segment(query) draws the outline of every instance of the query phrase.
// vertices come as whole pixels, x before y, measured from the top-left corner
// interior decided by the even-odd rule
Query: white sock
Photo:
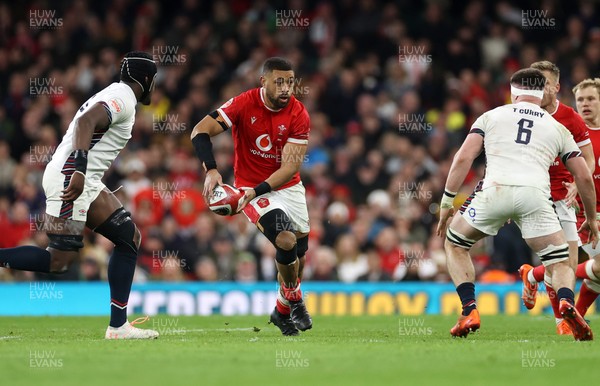
[[[280,288],[278,292],[278,300],[284,305],[289,307],[290,305],[289,301],[283,296],[281,288]]]
[[[592,268],[594,261],[592,258],[585,263],[585,271],[589,278],[595,281],[600,281],[600,279],[597,277],[595,275]]]

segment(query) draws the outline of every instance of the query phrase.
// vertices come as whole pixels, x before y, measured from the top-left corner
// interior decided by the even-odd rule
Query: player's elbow
[[[194,127],[190,135],[190,139],[193,139],[194,137],[202,132],[202,121],[199,121]]]

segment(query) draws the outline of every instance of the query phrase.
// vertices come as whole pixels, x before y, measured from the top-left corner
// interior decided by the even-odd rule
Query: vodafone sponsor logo
[[[264,134],[257,137],[257,138],[255,142],[258,148],[263,151],[269,151],[272,147],[272,143],[268,134]]]
[[[272,149],[273,145],[268,134],[263,134],[256,138],[255,144],[261,151],[254,149],[250,149],[250,152],[255,155],[265,158],[276,158],[276,155],[265,153]]]

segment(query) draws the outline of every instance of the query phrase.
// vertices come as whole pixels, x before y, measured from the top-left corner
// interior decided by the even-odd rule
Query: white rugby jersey
[[[498,107],[481,115],[472,125],[470,132],[479,134],[484,137],[484,146],[486,157],[486,169],[482,189],[496,185],[527,186],[536,187],[546,192],[550,198],[550,189],[549,168],[557,156],[560,156],[563,162],[572,157],[579,156],[581,153],[570,132],[547,112],[537,105],[527,102],[519,102]]]
[[[109,116],[110,123],[107,127],[95,130],[92,139],[89,150],[86,177],[89,183],[99,182],[107,170],[131,137],[131,133],[135,118],[135,108],[137,100],[133,91],[129,86],[123,83],[113,83],[87,100],[79,109],[47,167],[51,167],[67,175],[73,174],[74,168],[74,160],[72,154],[74,150],[73,143],[74,128],[76,120],[92,106],[99,102],[104,106]]]

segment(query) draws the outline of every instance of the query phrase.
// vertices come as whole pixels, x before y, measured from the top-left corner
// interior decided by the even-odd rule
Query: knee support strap
[[[291,221],[285,212],[280,209],[274,209],[263,215],[258,221],[262,228],[262,232],[275,247],[277,251],[276,256],[276,261],[281,264],[289,265],[295,262],[297,258],[297,243],[289,250],[281,248],[277,245],[276,240],[279,234],[285,231],[294,232]]]
[[[60,235],[47,233],[49,240],[49,247],[57,250],[64,251],[77,251],[84,247],[83,240],[83,235]]]
[[[458,247],[468,250],[475,244],[476,240],[472,240],[457,232],[452,230],[448,226],[446,234],[446,237],[448,241]]]
[[[130,216],[131,214],[122,207],[114,212],[108,219],[94,230],[95,232],[104,236],[115,244],[115,249],[121,250],[125,252],[134,252],[137,256],[138,248],[134,240],[135,232],[135,225]]]
[[[556,246],[551,244],[537,253],[540,259],[544,266],[546,266],[567,260],[569,256],[568,244],[566,243]]]

